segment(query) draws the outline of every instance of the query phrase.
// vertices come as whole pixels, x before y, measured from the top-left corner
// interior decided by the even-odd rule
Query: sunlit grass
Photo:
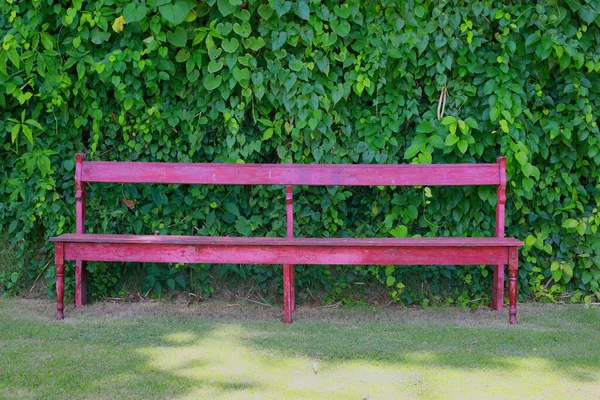
[[[569,307],[525,305],[521,307],[521,324],[511,327],[498,319],[498,314],[486,311],[464,319],[465,309],[438,309],[424,312],[398,311],[412,314],[404,320],[377,322],[356,322],[363,311],[341,310],[334,320],[299,321],[289,327],[276,320],[209,319],[187,315],[164,316],[108,317],[80,312],[61,322],[53,321],[51,304],[12,299],[0,301],[0,399],[55,398],[185,398],[270,399],[293,398],[335,399],[446,398],[540,398],[597,399],[600,392],[600,311],[579,306]]]

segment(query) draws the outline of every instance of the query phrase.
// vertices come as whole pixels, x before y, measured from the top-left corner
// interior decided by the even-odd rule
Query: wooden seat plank
[[[411,238],[291,238],[269,237],[221,237],[199,236],[153,235],[107,234],[65,234],[60,236],[51,238],[50,241],[57,242],[88,243],[113,243],[152,244],[229,245],[264,246],[291,246],[314,247],[322,246],[326,247],[351,246],[382,247],[495,247],[522,246],[522,242],[512,238],[481,237]]]
[[[283,245],[253,244],[208,244],[104,243],[78,243],[66,242],[65,247],[65,258],[69,260],[85,259],[89,261],[122,262],[168,262],[191,263],[232,264],[270,264],[351,265],[425,265],[429,264],[444,265],[471,265],[508,263],[508,252],[506,247],[493,246],[477,247],[453,247],[433,246],[429,247],[363,246],[352,244],[333,246],[305,246],[294,244]]]

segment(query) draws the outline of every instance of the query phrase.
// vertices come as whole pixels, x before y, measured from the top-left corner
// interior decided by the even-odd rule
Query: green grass
[[[181,305],[164,303],[115,305],[91,305],[79,310],[68,309],[66,321],[53,321],[53,305],[50,301],[10,299],[0,301],[0,399],[60,399],[65,398],[118,399],[186,398],[269,399],[295,398],[336,399],[446,398],[465,399],[494,398],[597,399],[600,394],[600,311],[579,306],[521,304],[518,326],[507,326],[506,313],[456,308],[439,308],[424,310],[407,310],[384,308],[352,308],[337,310],[299,308],[298,321],[289,327],[278,320],[280,310],[248,304],[228,306],[224,303],[210,302],[185,308]]]

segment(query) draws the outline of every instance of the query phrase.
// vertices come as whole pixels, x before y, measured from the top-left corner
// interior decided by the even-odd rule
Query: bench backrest
[[[236,164],[201,163],[122,162],[85,161],[85,154],[76,154],[76,215],[77,233],[84,233],[85,207],[85,182],[188,184],[253,185],[286,185],[288,236],[293,236],[292,185],[338,186],[447,186],[470,185],[496,185],[498,197],[496,219],[496,237],[504,237],[505,191],[506,185],[505,158],[500,156],[495,164],[430,164],[426,165],[410,164],[401,165],[345,164]]]

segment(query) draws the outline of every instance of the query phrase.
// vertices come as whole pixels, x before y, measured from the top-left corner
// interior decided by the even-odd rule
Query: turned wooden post
[[[64,257],[64,243],[58,241],[55,245],[55,252],[56,274],[56,284],[57,306],[57,319],[61,320],[64,319]]]
[[[292,314],[295,310],[295,301],[294,278],[294,265],[286,264],[284,267],[284,323],[292,323]],[[293,190],[291,185],[286,185],[286,212],[287,234],[287,238],[294,238],[293,227]]]
[[[499,173],[500,183],[497,188],[496,230],[496,237],[500,238],[504,238],[505,220],[506,188],[506,157],[500,157],[496,160],[499,167]],[[494,266],[492,295],[491,308],[497,311],[503,311],[504,295],[504,264],[498,264]]]
[[[85,233],[85,220],[86,198],[85,182],[82,179],[83,162],[85,158],[85,154],[79,152],[76,156],[75,182],[76,216],[76,233],[81,234]],[[80,259],[76,260],[75,277],[76,292],[75,297],[75,306],[79,307],[87,303],[87,279],[86,262]]]
[[[518,250],[515,246],[509,249],[509,285],[508,289],[509,293],[509,324],[516,324],[517,320],[517,306],[516,308],[517,301],[518,287],[517,283],[518,263]]]

